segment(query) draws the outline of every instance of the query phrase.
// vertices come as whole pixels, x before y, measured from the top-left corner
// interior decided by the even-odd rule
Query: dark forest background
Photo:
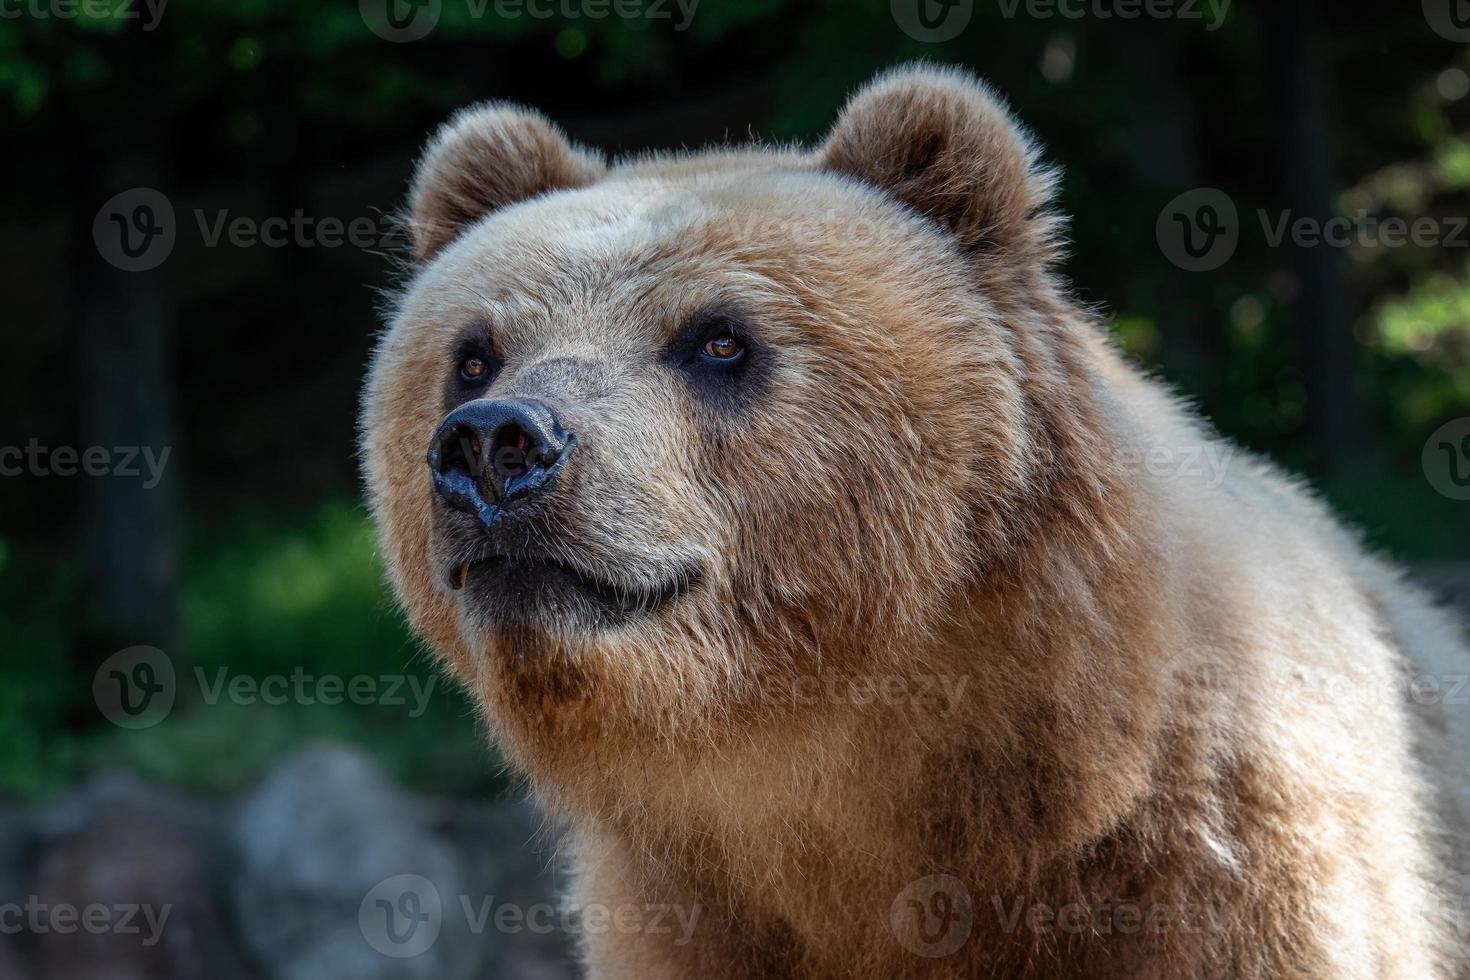
[[[573,137],[616,154],[745,139],[816,140],[852,88],[883,67],[916,57],[967,65],[993,81],[1065,171],[1061,203],[1073,217],[1068,272],[1134,356],[1170,380],[1234,439],[1312,480],[1375,543],[1414,563],[1452,563],[1470,556],[1470,506],[1426,468],[1430,435],[1470,413],[1470,91],[1470,57],[1454,21],[1416,3],[1238,2],[1199,17],[1044,16],[994,0],[975,0],[958,36],[931,43],[902,28],[901,0],[702,0],[685,31],[673,19],[590,17],[576,1],[549,18],[442,0],[432,32],[407,44],[382,40],[359,5],[339,0],[173,0],[151,26],[148,8],[105,0],[70,17],[37,14],[30,0],[0,18],[0,114],[8,195],[0,231],[0,268],[5,269],[0,446],[171,448],[163,478],[24,476],[0,478],[0,793],[42,799],[103,768],[121,767],[197,794],[227,794],[248,786],[294,746],[322,736],[360,744],[409,786],[455,796],[492,795],[504,787],[464,700],[440,688],[422,719],[392,705],[205,704],[196,686],[180,683],[179,705],[162,723],[136,731],[108,724],[93,699],[92,678],[106,657],[137,644],[164,649],[178,669],[247,675],[433,673],[388,602],[358,487],[353,421],[382,291],[398,276],[392,237],[355,244],[210,244],[218,217],[364,220],[388,229],[421,143],[456,106],[491,97],[530,102],[564,124]],[[1195,188],[1220,189],[1239,210],[1239,247],[1219,269],[1193,273],[1170,261],[1155,232],[1167,204]],[[93,236],[103,205],[132,188],[155,188],[172,206],[176,241],[163,264],[141,273],[118,269]],[[1256,215],[1431,218],[1443,232],[1434,243],[1273,244]]]

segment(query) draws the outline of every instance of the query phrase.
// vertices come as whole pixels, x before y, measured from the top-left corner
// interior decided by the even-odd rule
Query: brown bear
[[[417,169],[408,213],[415,262],[372,363],[361,427],[367,485],[392,583],[414,626],[478,700],[503,751],[566,830],[578,907],[601,914],[584,939],[585,968],[593,978],[1301,978],[1437,980],[1467,976],[1458,763],[1449,694],[1470,667],[1463,635],[1296,484],[1213,435],[1161,386],[1127,364],[1058,273],[1060,219],[1051,207],[1054,176],[993,93],[961,71],[919,66],[887,73],[857,94],[816,151],[755,146],[604,162],[533,111],[498,103],[463,110],[432,139]]]

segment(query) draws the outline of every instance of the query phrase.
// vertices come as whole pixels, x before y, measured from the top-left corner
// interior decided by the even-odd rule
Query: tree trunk
[[[1126,80],[1133,139],[1129,141],[1133,165],[1141,181],[1161,202],[1202,185],[1191,83],[1184,68],[1186,52],[1178,25],[1154,19],[1126,23],[1109,49],[1117,55],[1117,73]],[[1215,369],[1222,354],[1219,338],[1220,316],[1210,305],[1210,276],[1166,267],[1154,296],[1159,334],[1159,358],[1169,379],[1188,388],[1209,409],[1213,402]]]
[[[179,510],[175,476],[177,463],[169,414],[167,263],[147,271],[126,271],[104,257],[93,237],[95,210],[116,193],[139,186],[159,187],[165,173],[160,148],[168,146],[167,136],[130,118],[123,133],[117,125],[89,131],[117,137],[79,157],[95,165],[78,174],[79,206],[75,220],[73,334],[77,339],[78,383],[83,404],[84,446],[104,448],[118,465],[136,447],[135,476],[118,473],[88,478],[83,522],[81,604],[71,651],[75,693],[68,720],[73,728],[89,727],[103,719],[92,700],[92,677],[103,659],[130,646],[155,646],[178,658]],[[156,461],[169,453],[156,486],[142,452],[146,449]]]
[[[1298,352],[1306,391],[1306,423],[1314,465],[1327,472],[1339,470],[1350,457],[1360,437],[1364,411],[1354,381],[1354,348],[1347,300],[1342,249],[1319,242],[1313,247],[1294,246],[1289,239],[1282,246],[1290,249],[1299,284],[1296,312]],[[1332,217],[1336,180],[1330,100],[1331,79],[1323,40],[1320,0],[1297,0],[1269,5],[1270,51],[1276,72],[1275,85],[1283,111],[1281,119],[1284,193],[1293,222],[1306,217],[1322,228]]]

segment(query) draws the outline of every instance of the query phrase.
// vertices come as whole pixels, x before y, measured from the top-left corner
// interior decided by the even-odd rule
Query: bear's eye
[[[489,372],[489,363],[484,359],[477,356],[472,356],[463,360],[460,365],[459,371],[461,378],[467,382],[476,383],[485,379]]]
[[[444,386],[443,397],[446,405],[453,408],[469,400],[484,397],[489,387],[500,374],[504,364],[488,335],[488,330],[479,324],[465,329],[456,346],[446,353],[443,369]]]
[[[761,335],[750,318],[737,308],[721,305],[699,310],[686,318],[665,348],[664,357],[668,366],[679,372],[693,394],[710,405],[736,411],[762,390],[761,382],[773,364],[768,346],[762,343]]]
[[[744,345],[733,336],[723,334],[711,338],[704,343],[702,353],[711,360],[728,362],[737,358],[744,353]]]

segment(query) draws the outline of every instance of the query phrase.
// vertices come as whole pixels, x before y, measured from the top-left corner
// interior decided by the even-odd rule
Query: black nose
[[[575,436],[567,431],[549,405],[530,399],[472,401],[449,414],[431,441],[428,458],[437,492],[454,508],[479,516],[488,526],[503,507],[540,497],[551,485],[575,446]]]

